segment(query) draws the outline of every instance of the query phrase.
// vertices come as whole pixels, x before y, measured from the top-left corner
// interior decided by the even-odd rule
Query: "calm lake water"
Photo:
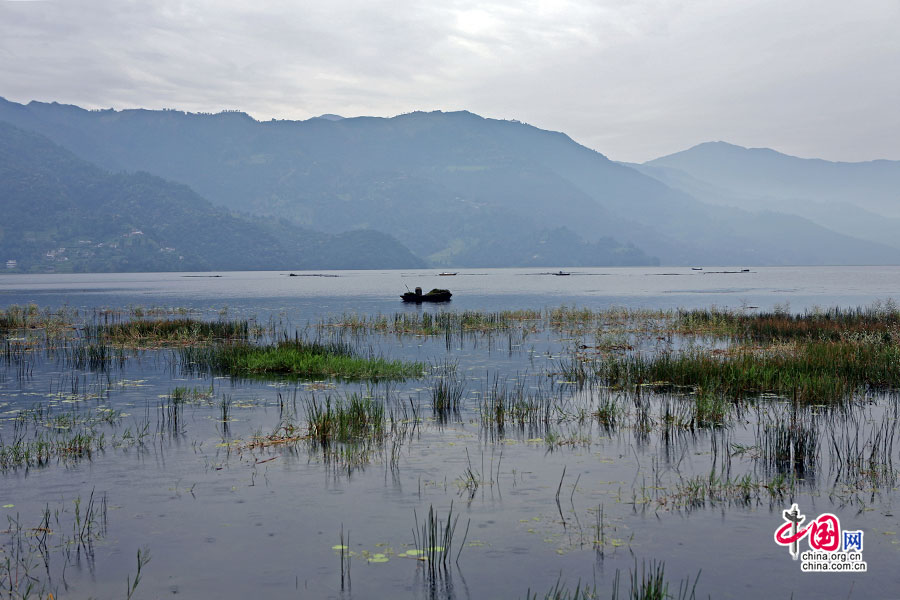
[[[560,365],[577,347],[597,343],[596,334],[544,328],[537,331],[431,337],[360,333],[354,343],[389,357],[423,361],[439,376],[451,363],[464,389],[459,413],[444,421],[432,415],[431,396],[437,377],[384,385],[279,380],[245,381],[184,372],[173,349],[133,352],[116,368],[92,369],[47,352],[0,361],[0,443],[13,443],[23,411],[49,410],[58,429],[73,426],[66,418],[122,411],[106,430],[107,445],[86,459],[0,470],[0,515],[10,519],[0,561],[27,553],[29,573],[60,598],[125,597],[126,580],[135,580],[138,548],[150,551],[133,598],[240,598],[269,596],[307,598],[524,598],[529,589],[540,597],[557,583],[595,585],[607,599],[618,571],[627,596],[629,571],[662,560],[672,593],[687,579],[701,598],[898,598],[900,541],[894,503],[900,500],[892,462],[889,477],[872,478],[841,463],[833,448],[885,449],[887,459],[900,461],[894,439],[898,399],[880,394],[868,395],[839,416],[822,409],[808,417],[819,439],[819,465],[785,494],[771,495],[763,486],[748,498],[731,497],[684,503],[684,487],[698,478],[773,480],[779,474],[754,456],[765,424],[790,417],[789,402],[776,398],[754,405],[727,427],[673,432],[657,425],[671,398],[651,396],[643,408],[629,408],[618,427],[572,416],[593,411],[609,391],[579,389],[559,375]],[[157,307],[193,309],[204,318],[254,318],[309,332],[315,323],[348,315],[545,309],[563,306],[642,309],[707,308],[802,311],[816,307],[855,307],[900,297],[900,267],[749,268],[702,268],[571,269],[569,276],[554,276],[545,269],[462,270],[454,277],[438,277],[435,271],[256,272],[52,275],[0,275],[0,307],[28,304],[90,312],[100,308]],[[252,448],[253,436],[275,431],[287,418],[304,424],[309,401],[353,392],[382,399],[396,415],[397,429],[381,444],[336,457],[306,443]],[[823,512],[836,514],[845,530],[863,530],[867,573],[806,574],[772,538],[792,502],[811,520]],[[526,389],[555,399],[552,425],[528,423],[498,431],[482,425],[480,403],[496,386]],[[430,579],[423,562],[406,555],[430,507],[445,521],[452,505],[458,520],[449,568]],[[404,306],[398,295],[417,286],[449,288],[455,296],[446,306]],[[187,404],[176,426],[166,420],[165,404],[176,386],[205,391],[212,386],[212,395]],[[343,529],[351,556],[343,574],[339,546]],[[681,342],[649,336],[636,342],[650,347]],[[97,507],[91,520],[85,516],[92,493]],[[33,551],[46,528],[44,550]]]
[[[900,267],[818,267],[750,268],[749,272],[735,272],[735,267],[705,267],[700,272],[687,268],[619,268],[565,269],[571,276],[550,276],[548,269],[497,269],[461,270],[455,277],[437,277],[437,271],[347,271],[295,272],[299,277],[289,277],[287,272],[171,273],[43,275],[0,275],[0,304],[35,302],[42,306],[91,307],[140,305],[144,306],[231,307],[254,310],[285,311],[297,318],[314,319],[347,311],[365,313],[391,313],[404,309],[397,301],[400,294],[419,285],[426,291],[435,287],[452,289],[454,296],[449,307],[455,310],[502,310],[512,308],[538,308],[568,304],[595,308],[613,306],[652,308],[735,307],[753,305],[765,310],[786,302],[796,312],[812,306],[859,306],[877,300],[900,296]]]

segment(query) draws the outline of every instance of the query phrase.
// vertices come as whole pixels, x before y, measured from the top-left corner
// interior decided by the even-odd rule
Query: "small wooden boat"
[[[696,271],[700,271],[703,270],[702,267],[692,267],[692,270]]]
[[[567,276],[571,275],[571,273],[560,270],[559,272],[553,273],[553,275],[560,276]]]
[[[433,289],[426,294],[423,294],[421,288],[417,287],[414,292],[406,292],[401,297],[404,302],[412,302],[416,303],[429,302],[442,302],[449,301],[452,295],[450,291],[445,289]]]

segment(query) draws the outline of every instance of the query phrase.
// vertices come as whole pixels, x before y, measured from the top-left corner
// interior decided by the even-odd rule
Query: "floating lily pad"
[[[6,504],[1,507],[5,509],[12,508],[16,505],[12,504]]]
[[[338,544],[338,545],[331,546],[333,550],[346,550],[348,547],[345,545]]]

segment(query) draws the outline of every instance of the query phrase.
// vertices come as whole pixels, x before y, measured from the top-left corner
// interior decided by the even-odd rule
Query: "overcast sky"
[[[334,0],[330,2],[201,0],[107,0],[0,0],[0,96],[19,102],[52,100],[93,108],[177,108],[190,111],[243,110],[258,119],[303,119],[323,113],[386,116],[417,110],[468,110],[489,117],[521,120],[545,129],[559,130],[616,160],[642,161],[715,139],[747,146],[767,146],[795,155],[841,160],[900,159],[900,0],[667,0],[542,2]]]

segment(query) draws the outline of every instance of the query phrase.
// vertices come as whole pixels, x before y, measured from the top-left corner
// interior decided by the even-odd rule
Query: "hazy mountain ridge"
[[[397,123],[391,120],[363,118],[335,120],[314,119],[303,122],[256,122],[243,114],[191,115],[174,111],[88,111],[60,105],[34,103],[24,106],[0,101],[0,118],[13,114],[18,125],[40,131],[76,152],[111,169],[145,170],[188,184],[206,197],[233,209],[291,219],[332,233],[360,227],[391,232],[417,253],[442,266],[529,265],[551,266],[544,257],[560,253],[546,245],[523,248],[518,238],[556,240],[549,232],[564,226],[573,231],[565,246],[572,254],[567,264],[584,265],[653,264],[655,260],[633,246],[613,241],[587,227],[592,239],[584,242],[571,226],[585,221],[553,206],[534,202],[530,209],[544,213],[525,215],[502,202],[504,198],[458,194],[469,182],[473,158],[443,142],[448,127],[436,130],[430,120],[418,121],[419,114],[404,115],[413,125],[401,127],[400,139],[414,133],[431,138],[431,152],[423,152],[420,144],[398,143],[383,128]],[[602,219],[603,209],[570,185],[570,195],[582,195],[581,204],[593,220]],[[445,173],[456,173],[456,187],[444,185]],[[434,161],[452,162],[435,175]],[[481,121],[481,117],[459,113],[456,117]],[[528,192],[527,180],[520,188]]]
[[[900,262],[900,251],[883,245],[836,233],[803,217],[723,206],[697,200],[688,190],[610,160],[561,133],[544,131],[519,122],[486,119],[468,112],[411,113],[387,119],[371,117],[258,122],[241,113],[201,115],[172,111],[86,111],[75,107],[31,102],[27,106],[0,100],[0,118],[12,118],[20,126],[40,131],[74,151],[110,169],[143,170],[187,184],[214,202],[238,210],[295,220],[307,226],[332,232],[366,227],[394,235],[415,253],[440,266],[464,266],[650,264],[657,255],[667,264],[879,264]],[[551,262],[568,255],[569,261]]]
[[[837,162],[820,159],[795,157],[767,148],[748,148],[724,142],[707,142],[683,151],[649,161],[644,165],[667,167],[677,169],[697,179],[726,190],[736,191],[746,197],[767,198],[792,201],[847,202],[861,206],[871,211],[893,217],[900,217],[900,161],[880,160],[860,162]]]
[[[896,234],[900,223],[900,161],[879,160],[856,163],[847,163],[794,157],[770,149],[746,148],[722,142],[709,142],[632,167],[665,183],[710,203],[731,206],[749,210],[767,210],[798,215],[840,233],[900,248],[900,239]]]
[[[79,158],[44,137],[0,122],[0,197],[5,211],[0,231],[0,258],[10,271],[147,271],[229,269],[375,268],[420,267],[424,264],[394,239],[376,232],[352,232],[334,236],[301,229],[286,222],[265,222],[258,218],[237,217],[215,207],[185,186],[145,173],[110,173]]]

